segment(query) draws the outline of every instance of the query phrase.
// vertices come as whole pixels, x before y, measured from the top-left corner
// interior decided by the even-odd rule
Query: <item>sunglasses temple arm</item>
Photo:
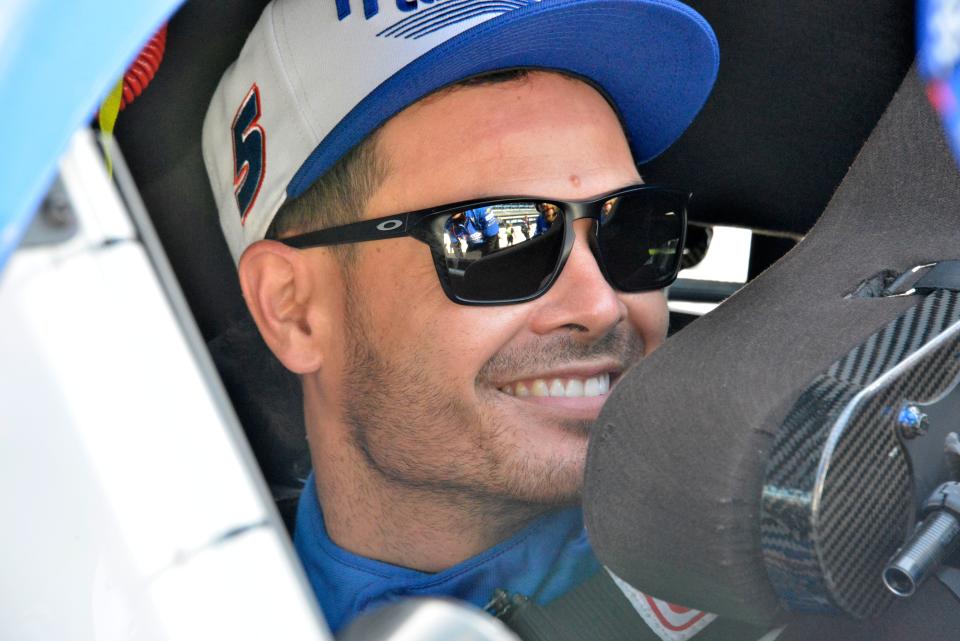
[[[409,235],[409,229],[411,225],[410,214],[401,215],[356,222],[341,226],[307,233],[281,240],[284,244],[297,248],[304,248],[322,246],[328,246],[367,241],[403,237]]]

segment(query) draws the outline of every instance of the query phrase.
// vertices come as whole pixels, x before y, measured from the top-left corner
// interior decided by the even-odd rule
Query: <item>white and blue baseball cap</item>
[[[392,116],[435,90],[479,74],[516,67],[555,70],[586,78],[605,93],[622,119],[636,162],[643,163],[657,156],[680,136],[706,101],[717,74],[719,55],[715,34],[697,12],[675,0],[274,0],[264,10],[235,63],[226,70],[211,101],[203,126],[203,155],[229,248],[236,261],[248,245],[263,238],[281,204],[302,194],[341,157]]]

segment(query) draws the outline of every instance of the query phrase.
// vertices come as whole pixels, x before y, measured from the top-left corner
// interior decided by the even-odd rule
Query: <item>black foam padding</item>
[[[909,75],[817,225],[789,254],[712,312],[686,328],[624,377],[603,409],[589,448],[584,499],[587,528],[600,559],[621,577],[642,590],[677,603],[749,621],[770,621],[780,615],[780,604],[768,580],[760,551],[759,527],[762,480],[772,439],[801,391],[829,365],[917,301],[909,298],[843,298],[864,279],[885,269],[903,271],[918,264],[960,257],[960,176],[916,75]]]
[[[914,0],[884,0],[856,1],[822,0],[787,1],[781,0],[688,0],[709,21],[717,34],[721,55],[719,74],[712,96],[687,132],[663,155],[641,169],[648,182],[662,182],[690,189],[695,195],[690,207],[691,220],[717,224],[730,224],[769,230],[805,233],[821,213],[900,84],[914,57]]]

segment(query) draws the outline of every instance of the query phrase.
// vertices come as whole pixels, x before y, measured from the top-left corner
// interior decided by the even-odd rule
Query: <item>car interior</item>
[[[915,266],[957,258],[960,236],[950,218],[960,207],[960,177],[915,70],[915,3],[909,0],[776,2],[768,0],[690,0],[713,27],[720,43],[721,63],[717,83],[701,114],[673,147],[640,170],[645,180],[691,190],[688,266],[709,252],[710,227],[724,225],[752,229],[748,283],[706,316],[671,313],[671,340],[622,380],[600,418],[590,451],[584,500],[587,527],[602,562],[636,587],[678,603],[764,626],[793,622],[781,639],[939,639],[945,621],[956,622],[960,592],[931,579],[916,597],[903,600],[844,592],[831,573],[811,594],[830,594],[829,605],[802,597],[797,585],[774,581],[767,537],[769,462],[780,446],[780,430],[819,375],[918,305],[918,296],[885,295],[892,282]],[[165,56],[150,86],[120,114],[115,137],[288,529],[309,464],[298,381],[270,355],[245,311],[233,264],[221,234],[200,151],[200,132],[206,105],[222,72],[236,56],[267,0],[220,3],[190,0],[168,21]],[[671,299],[719,301],[732,293],[724,284],[680,281],[670,292]],[[862,529],[851,508],[833,518],[849,536],[847,556],[856,557]],[[930,338],[960,314],[949,310],[925,312],[922,324]],[[872,599],[870,607],[849,604]]]

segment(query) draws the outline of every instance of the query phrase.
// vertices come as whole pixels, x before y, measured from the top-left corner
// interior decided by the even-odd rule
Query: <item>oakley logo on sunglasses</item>
[[[397,219],[393,219],[382,222],[375,227],[381,231],[390,231],[394,230],[398,228],[403,224],[402,220]]]

